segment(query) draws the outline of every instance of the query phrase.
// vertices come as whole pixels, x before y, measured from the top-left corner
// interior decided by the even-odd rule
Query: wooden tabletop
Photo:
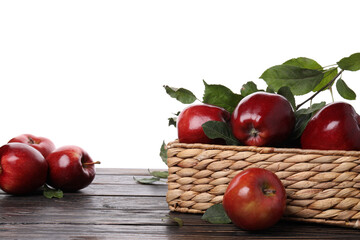
[[[282,221],[269,229],[259,232],[249,232],[243,231],[232,224],[211,224],[201,220],[201,215],[195,214],[182,214],[169,211],[165,198],[167,187],[165,182],[152,185],[143,185],[135,182],[133,176],[138,178],[148,175],[148,170],[138,169],[110,169],[98,168],[96,178],[90,186],[77,193],[65,193],[62,199],[48,199],[40,194],[20,197],[8,195],[0,191],[0,239],[146,239],[193,239],[197,240],[208,239],[336,239],[340,238],[349,239],[360,239],[360,230],[306,223]],[[180,228],[177,223],[167,218],[168,215],[182,219],[184,225]]]

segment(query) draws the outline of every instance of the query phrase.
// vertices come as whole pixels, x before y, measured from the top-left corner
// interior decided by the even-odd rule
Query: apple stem
[[[277,192],[275,191],[277,190],[273,189],[266,188],[264,189],[263,190],[264,195],[269,196],[273,195]]]
[[[83,163],[83,165],[91,165],[98,164],[102,163],[99,161],[95,161],[97,162],[91,162]]]
[[[324,90],[333,84],[337,78],[341,75],[344,70],[342,69],[332,80],[318,91],[315,93],[310,97],[303,102],[301,104],[297,105],[296,110],[297,110],[303,105],[307,102],[311,100],[318,94],[322,91]]]

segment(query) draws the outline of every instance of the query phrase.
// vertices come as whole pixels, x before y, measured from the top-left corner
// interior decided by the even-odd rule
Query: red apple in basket
[[[54,149],[55,151],[55,146],[53,142],[49,139],[48,138],[35,136],[31,134],[23,134],[13,138],[9,141],[9,143],[14,142],[18,142],[27,144],[33,147],[39,151],[40,151],[42,155],[46,158]]]
[[[177,124],[178,136],[179,142],[184,143],[218,143],[218,139],[211,139],[206,136],[203,130],[202,125],[208,121],[215,121],[228,122],[230,119],[230,113],[224,109],[219,107],[205,104],[199,105],[193,105],[186,108],[181,112],[178,118]]]
[[[48,165],[45,159],[41,153],[35,149],[26,144],[20,143],[9,143],[0,147],[0,188],[5,192],[16,195],[23,195],[32,193],[45,184],[48,170]]]
[[[59,189],[65,192],[74,192],[84,188],[88,186],[93,180],[95,176],[95,168],[94,164],[97,164],[101,162],[94,162],[91,158],[88,153],[81,148],[76,146],[63,146],[53,151],[46,159],[49,165],[49,170],[47,182],[50,186],[56,189]]]
[[[309,149],[334,150],[360,150],[360,117],[355,110],[350,104],[343,102],[336,102],[327,105],[318,111],[311,119],[308,123],[302,135],[301,140],[302,148]]]
[[[223,205],[227,214],[234,224],[244,230],[262,230],[270,227],[279,221],[285,211],[286,205],[286,194],[285,189],[280,180],[276,175],[268,170],[259,168],[250,168],[241,172],[234,177],[229,184],[223,198]]]
[[[278,94],[275,94],[263,92],[257,92],[244,97],[239,103],[232,114],[231,120],[232,130],[235,137],[241,142],[246,145],[263,146],[275,146],[280,144],[286,140],[290,136],[295,124],[295,116],[291,105],[286,98]]]

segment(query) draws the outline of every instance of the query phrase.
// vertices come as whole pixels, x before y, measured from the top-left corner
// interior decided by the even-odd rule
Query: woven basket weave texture
[[[214,204],[222,202],[224,192],[232,178],[244,169],[256,167],[264,168],[273,172],[280,178],[287,192],[287,206],[284,218],[301,221],[321,223],[349,227],[360,228],[360,151],[331,151],[242,146],[229,146],[202,144],[185,144],[176,142],[168,143],[168,166],[169,170],[167,200],[170,210],[187,213],[203,213]]]

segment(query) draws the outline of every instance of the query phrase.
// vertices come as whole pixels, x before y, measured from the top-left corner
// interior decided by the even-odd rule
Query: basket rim
[[[167,143],[167,148],[181,148],[194,149],[198,148],[208,150],[219,150],[248,151],[265,154],[272,153],[296,154],[313,154],[324,155],[345,156],[360,157],[360,151],[333,150],[326,150],[310,149],[290,148],[268,147],[246,146],[224,145],[211,144],[195,143],[181,143],[177,140]]]

